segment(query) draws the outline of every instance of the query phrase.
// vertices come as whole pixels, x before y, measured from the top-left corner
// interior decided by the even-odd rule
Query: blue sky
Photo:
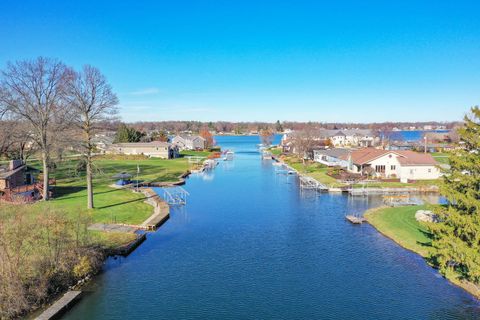
[[[106,75],[120,98],[121,114],[124,121],[153,120],[185,120],[274,121],[278,120],[344,122],[459,120],[471,105],[480,104],[480,1],[248,1],[64,1],[1,1],[0,6],[0,64],[3,68],[8,61],[45,56],[58,58],[75,68],[87,63],[96,66]]]

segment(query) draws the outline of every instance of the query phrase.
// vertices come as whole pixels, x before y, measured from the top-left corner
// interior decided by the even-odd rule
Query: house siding
[[[431,165],[427,165],[423,166],[403,166],[399,176],[402,182],[406,182],[409,180],[433,180],[439,178],[441,174],[440,169],[435,166]]]

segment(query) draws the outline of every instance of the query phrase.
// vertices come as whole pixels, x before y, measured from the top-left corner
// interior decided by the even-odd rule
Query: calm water
[[[379,234],[370,225],[354,226],[344,221],[344,214],[367,209],[376,204],[374,199],[354,199],[340,195],[300,193],[293,177],[282,177],[275,174],[270,162],[261,161],[255,147],[258,137],[221,137],[216,140],[225,147],[237,151],[234,162],[222,162],[212,174],[192,176],[185,187],[191,193],[186,207],[173,210],[171,219],[156,233],[149,234],[148,240],[127,258],[108,261],[105,272],[94,281],[87,296],[64,319],[455,319],[474,318],[480,314],[479,302],[443,279],[419,257],[401,248]]]
[[[391,139],[395,140],[399,140],[413,142],[419,141],[423,139],[423,137],[424,133],[428,132],[445,133],[450,131],[448,130],[434,130],[426,131],[415,130],[411,131],[400,131],[392,132],[389,134]]]

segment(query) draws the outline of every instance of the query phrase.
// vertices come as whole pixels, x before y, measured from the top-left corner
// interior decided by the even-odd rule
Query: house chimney
[[[19,167],[23,165],[23,164],[22,160],[11,160],[9,164],[9,170],[14,170]]]

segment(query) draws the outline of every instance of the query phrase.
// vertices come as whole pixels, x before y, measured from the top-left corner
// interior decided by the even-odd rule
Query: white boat
[[[267,160],[271,160],[272,158],[272,153],[268,151],[263,151],[262,154],[262,159]]]
[[[228,151],[225,153],[225,157],[224,160],[228,160],[229,161],[233,160],[234,156],[234,152],[232,151]]]

